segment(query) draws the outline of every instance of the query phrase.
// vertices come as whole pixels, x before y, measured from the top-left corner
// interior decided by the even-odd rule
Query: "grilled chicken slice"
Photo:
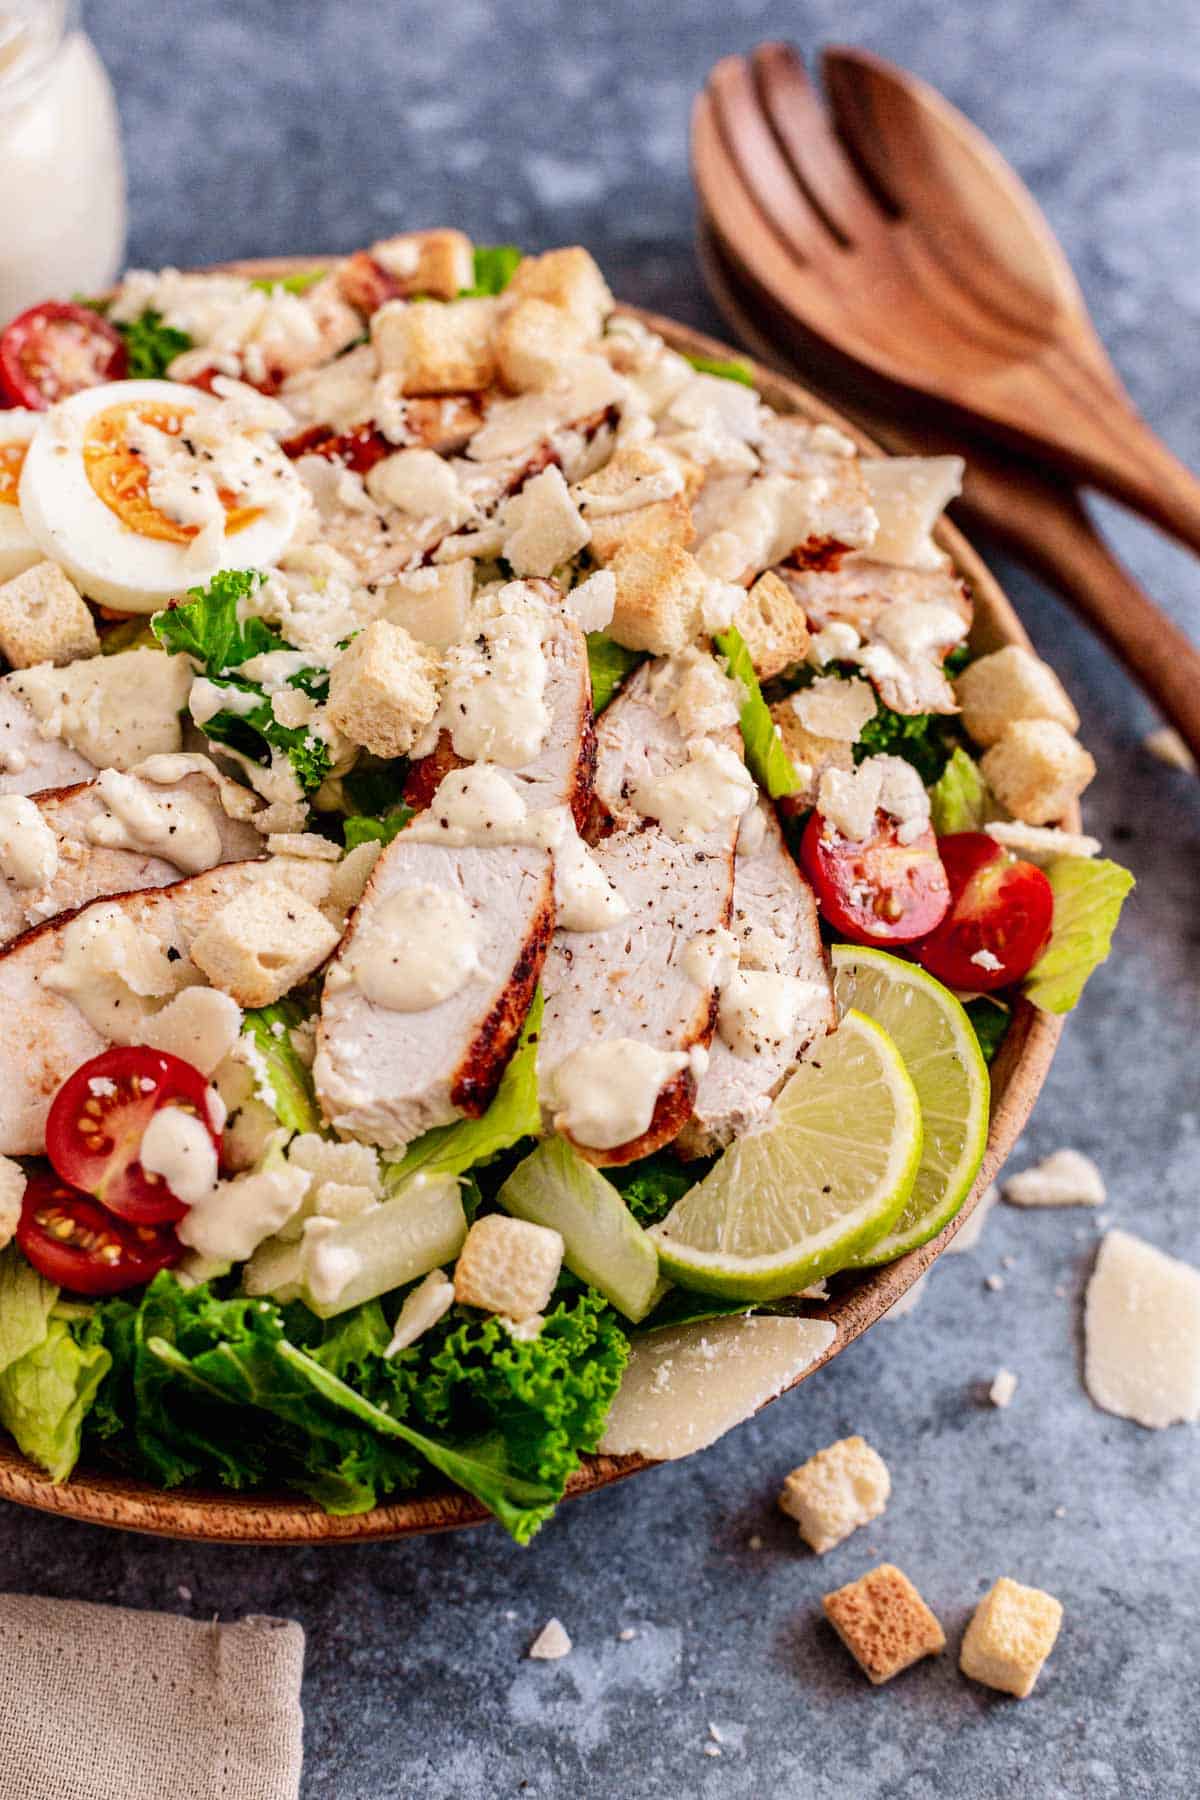
[[[0,794],[30,794],[87,781],[97,773],[96,766],[59,739],[42,737],[37,717],[12,687],[10,677],[0,680]]]
[[[638,786],[680,767],[686,760],[686,744],[675,718],[655,704],[655,684],[662,679],[664,663],[652,660],[635,670],[597,722],[592,835],[614,828],[640,827],[643,821],[629,797]]]
[[[182,879],[185,871],[167,859],[137,850],[113,849],[93,842],[88,834],[88,826],[107,812],[98,783],[88,782],[36,794],[35,805],[58,839],[59,865],[52,879],[41,887],[27,890],[0,876],[0,945],[6,944],[25,930],[99,897],[164,886]],[[227,817],[214,784],[202,774],[192,774],[167,788],[147,781],[144,785],[158,794],[180,793],[194,796],[210,816],[220,837],[220,855],[214,866],[253,859],[264,851],[264,840],[250,823]]]
[[[715,982],[689,966],[688,945],[730,922],[735,826],[726,831],[724,844],[679,844],[651,824],[612,832],[591,853],[630,910],[625,922],[596,933],[556,932],[543,973],[545,1005],[539,1056],[539,1087],[546,1094],[554,1070],[573,1050],[621,1037],[647,1043],[659,1050],[684,1053],[709,1046],[717,1011]],[[648,1131],[624,1144],[603,1149],[575,1145],[584,1158],[605,1167],[636,1160],[674,1138],[691,1113],[697,1084],[691,1068],[676,1073],[660,1091]]]
[[[549,610],[542,645],[547,664],[547,700],[551,719],[541,751],[527,765],[498,771],[519,790],[529,812],[567,804],[581,829],[589,816],[596,752],[586,638],[576,622],[555,606]],[[405,801],[420,811],[427,807],[445,774],[465,763],[455,752],[449,731],[442,731],[434,752],[412,763],[405,787]],[[558,590],[547,583],[532,583],[558,601]]]
[[[700,1080],[692,1116],[680,1134],[677,1149],[687,1158],[715,1153],[761,1115],[810,1042],[834,1028],[836,1017],[832,987],[812,891],[787,850],[772,808],[760,801],[761,842],[751,854],[739,854],[735,861],[731,931],[739,947],[740,970],[799,979],[807,989],[796,994],[798,1005],[791,1030],[785,1036],[765,1042],[751,1055],[737,1055],[721,1035],[722,1014],[718,1009],[718,1030],[712,1041],[708,1068]]]
[[[44,1149],[44,1125],[50,1102],[63,1081],[77,1066],[106,1048],[108,1040],[90,1024],[73,1001],[45,987],[40,979],[62,956],[65,934],[71,923],[98,908],[116,908],[162,948],[185,956],[198,931],[236,895],[270,874],[272,863],[263,861],[229,865],[169,886],[90,902],[88,906],[29,931],[0,953],[0,1017],[5,1025],[0,1037],[0,1155],[35,1155]]]
[[[403,832],[381,855],[331,968],[322,1001],[314,1073],[319,1102],[328,1121],[345,1136],[361,1136],[384,1148],[401,1148],[432,1127],[485,1112],[515,1045],[541,973],[554,919],[552,859],[547,851],[522,845],[461,849],[409,841]],[[383,902],[400,891],[420,887],[443,888],[464,898],[477,926],[479,971],[448,998],[422,1011],[394,1010],[371,1001],[353,979],[340,980],[352,966],[357,938],[370,930]]]

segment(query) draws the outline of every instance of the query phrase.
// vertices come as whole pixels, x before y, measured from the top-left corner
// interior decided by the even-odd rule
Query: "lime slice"
[[[919,1095],[924,1129],[924,1147],[912,1194],[899,1219],[883,1237],[854,1253],[853,1266],[868,1266],[892,1260],[932,1238],[959,1210],[974,1181],[986,1145],[989,1114],[989,1078],[975,1033],[961,1004],[947,989],[921,969],[881,950],[836,944],[831,952],[838,1008],[862,1010],[883,1026],[899,1049]]]
[[[810,1062],[802,1063],[779,1094],[765,1121],[729,1147],[706,1177],[678,1202],[666,1219],[651,1232],[665,1273],[683,1286],[734,1298],[771,1299],[789,1295],[847,1264],[858,1250],[890,1230],[910,1197],[921,1155],[922,1135],[919,1099],[901,1056],[883,1029],[861,1013],[850,1011]]]

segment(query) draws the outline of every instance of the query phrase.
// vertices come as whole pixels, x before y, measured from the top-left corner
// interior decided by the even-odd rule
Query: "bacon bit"
[[[404,291],[402,284],[363,249],[348,257],[337,269],[335,279],[340,297],[368,317],[388,300],[401,297]]]
[[[801,569],[832,571],[838,569],[849,550],[848,546],[833,538],[811,537],[790,551],[785,561],[792,566]]]
[[[345,433],[333,433],[325,426],[312,427],[282,442],[281,447],[286,455],[293,459],[307,454],[320,456],[331,461],[338,461],[357,474],[365,475],[379,462],[393,453],[394,446],[368,422]]]

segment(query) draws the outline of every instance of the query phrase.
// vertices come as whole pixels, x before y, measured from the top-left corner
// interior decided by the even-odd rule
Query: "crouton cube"
[[[498,321],[497,302],[491,298],[473,298],[442,303],[389,301],[371,316],[371,333],[382,373],[397,375],[403,395],[428,395],[486,388],[492,384],[495,374],[494,332]]]
[[[735,615],[733,623],[747,644],[759,680],[767,680],[805,657],[811,639],[804,610],[788,585],[773,572],[769,571],[759,577],[750,589],[745,603]]]
[[[882,1684],[927,1655],[939,1653],[945,1647],[945,1636],[939,1623],[908,1578],[894,1565],[883,1563],[848,1585],[823,1596],[823,1607],[828,1620],[874,1685]]]
[[[954,686],[962,712],[962,722],[970,737],[985,749],[998,742],[1009,725],[1019,720],[1047,719],[1056,721],[1069,733],[1077,732],[1080,721],[1075,708],[1053,669],[1021,645],[1009,645],[970,664],[957,679]]]
[[[474,561],[467,557],[459,557],[453,561],[425,566],[402,574],[390,585],[382,617],[401,626],[421,644],[442,648],[459,641],[464,631],[474,585]]]
[[[452,300],[464,289],[474,285],[474,254],[471,239],[460,231],[447,227],[422,232],[399,234],[372,244],[369,254],[408,294],[422,294],[442,300]]]
[[[684,493],[680,492],[645,505],[631,505],[628,509],[602,516],[589,515],[592,528],[592,552],[597,562],[608,566],[625,550],[645,549],[652,551],[674,547],[686,550],[695,540],[695,526],[691,510]],[[597,477],[590,477],[587,483],[589,489],[593,488]]]
[[[538,257],[526,258],[518,265],[505,295],[506,300],[541,299],[565,311],[578,321],[588,339],[598,337],[615,302],[599,268],[585,248],[574,246],[550,251]]]
[[[1061,1602],[1045,1592],[1001,1577],[978,1605],[967,1628],[960,1654],[960,1668],[966,1676],[1021,1699],[1029,1696],[1058,1636],[1063,1614]]]
[[[610,566],[618,584],[610,635],[626,648],[646,650],[656,655],[676,655],[697,635],[710,584],[693,557],[676,544],[655,548],[631,546],[621,551]]]
[[[829,769],[837,769],[849,774],[854,770],[853,743],[844,739],[819,735],[805,726],[793,704],[794,696],[789,696],[771,706],[770,711],[785,750],[802,782],[794,797],[804,804],[811,804],[815,799],[821,776]]]
[[[405,628],[386,619],[377,619],[364,628],[336,659],[331,672],[326,709],[330,722],[352,742],[362,745],[379,757],[390,758],[409,754],[420,732],[432,719],[438,707],[437,662],[433,652],[416,641]]]
[[[20,1164],[7,1156],[0,1156],[0,1249],[5,1246],[13,1239],[19,1219],[26,1183],[26,1173]]]
[[[1047,719],[1025,719],[1010,724],[998,742],[986,751],[980,762],[985,779],[1000,802],[1010,813],[1025,823],[1043,825],[1058,821],[1086,788],[1095,774],[1095,760],[1058,721]]]
[[[531,576],[548,577],[589,542],[591,534],[567,488],[561,469],[553,464],[526,482],[519,492],[506,502],[503,514],[503,554],[516,576],[523,578]]]
[[[583,324],[571,313],[545,299],[530,297],[519,301],[505,316],[496,336],[496,357],[501,380],[510,391],[542,390],[551,386],[561,376],[563,363],[582,349],[586,336]]]
[[[818,1556],[825,1553],[862,1525],[883,1514],[891,1491],[890,1474],[881,1456],[860,1436],[851,1436],[826,1447],[790,1473],[779,1496],[778,1506],[797,1522],[800,1534]]]
[[[248,891],[234,897],[199,931],[190,948],[191,958],[213,985],[245,1007],[270,1005],[320,966],[336,947],[341,934],[315,907],[282,885],[263,880]]]
[[[57,564],[42,560],[0,586],[0,650],[13,668],[27,668],[43,662],[60,666],[97,653],[101,645],[91,613],[72,582]]]
[[[505,1215],[493,1214],[477,1220],[468,1233],[453,1273],[456,1301],[520,1321],[541,1313],[548,1303],[560,1271],[564,1244],[559,1232]]]

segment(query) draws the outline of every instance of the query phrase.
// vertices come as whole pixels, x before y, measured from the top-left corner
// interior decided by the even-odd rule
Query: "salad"
[[[525,1542],[603,1435],[628,1365],[699,1319],[797,1310],[813,1282],[901,1254],[939,1231],[970,1191],[987,1134],[988,1072],[1018,997],[1065,1012],[1105,954],[1130,877],[1062,823],[1093,772],[1070,700],[1051,670],[1019,646],[971,659],[972,597],[931,534],[962,473],[957,458],[870,459],[834,428],[770,410],[741,363],[688,359],[618,308],[585,249],[526,256],[446,230],[400,236],[300,277],[131,271],[110,299],[35,306],[0,338],[0,1395],[0,1423],[56,1482],[86,1453],[156,1483],[289,1488],[343,1513],[440,1479],[471,1492]]]

